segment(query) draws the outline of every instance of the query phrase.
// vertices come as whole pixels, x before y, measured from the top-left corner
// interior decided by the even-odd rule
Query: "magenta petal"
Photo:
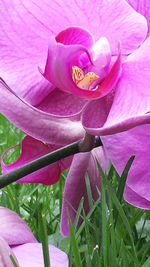
[[[138,207],[142,207],[143,204],[145,209],[147,204],[147,208],[150,207],[149,203],[150,199],[150,175],[149,171],[150,153],[149,154],[150,146],[150,140],[149,135],[150,129],[150,125],[142,125],[137,127],[136,127],[125,132],[120,133],[109,136],[101,137],[108,157],[112,162],[120,175],[124,169],[127,162],[132,155],[135,155],[135,158],[131,167],[127,180],[126,184],[129,188],[125,193],[125,198],[132,204],[133,199],[133,205],[138,204]],[[137,200],[132,197],[137,195]],[[140,203],[141,200],[141,205]]]
[[[12,250],[18,261],[20,266],[23,267],[30,267],[28,266],[37,267],[44,267],[43,253],[42,248],[42,244],[38,243],[28,243],[26,244],[12,248]],[[64,252],[57,248],[51,245],[49,245],[50,265],[52,267],[67,267],[69,266],[68,259],[67,255]]]
[[[3,267],[14,267],[14,265],[11,260],[10,257],[11,254],[15,260],[16,264],[17,262],[18,267],[20,266],[16,258],[8,245],[3,238],[0,237],[0,266]]]
[[[65,30],[60,32],[56,37],[56,41],[65,45],[78,44],[80,44],[84,46],[89,49],[90,48],[93,46],[94,40],[93,36],[87,30],[77,27],[70,27]]]
[[[72,209],[68,203],[70,203],[73,208],[77,211],[80,202],[82,197],[84,197],[84,209],[86,214],[88,213],[89,209],[86,186],[85,181],[85,176],[86,172],[88,173],[91,185],[91,187],[93,198],[95,201],[98,197],[98,193],[97,188],[100,188],[100,175],[98,170],[96,161],[95,156],[99,161],[102,166],[106,165],[104,157],[103,152],[101,148],[97,148],[92,151],[93,152],[83,153],[78,154],[80,155],[75,155],[68,175],[67,178],[64,191],[64,197],[62,209],[61,222],[61,230],[62,234],[66,236],[69,235],[68,221],[67,214],[67,210],[68,208],[72,223],[74,222],[76,214],[74,210]]]
[[[0,236],[11,246],[23,244],[28,242],[32,243],[37,241],[32,233],[30,229],[23,219],[22,220],[20,216],[13,211],[7,208],[1,206],[0,209],[0,232]]]
[[[84,130],[78,117],[73,116],[69,118],[63,118],[41,111],[25,102],[14,94],[11,90],[7,85],[0,81],[0,87],[1,91],[0,96],[0,112],[1,112],[18,127],[23,131],[35,138],[44,141],[48,143],[52,143],[56,144],[65,145],[74,141],[82,138],[84,134]]]
[[[54,150],[58,148],[57,146],[53,146],[52,149],[50,146],[28,136],[26,136],[23,141],[22,144],[22,150],[21,155],[18,159],[18,160],[13,163],[6,165],[3,160],[5,155],[8,150],[13,149],[11,148],[10,148],[3,153],[2,158],[1,167],[2,165],[2,172],[5,173],[10,171],[29,162],[42,156],[53,151]],[[24,183],[40,183],[48,185],[56,183],[59,179],[61,171],[61,167],[59,162],[54,163],[48,166],[30,174],[18,180],[17,182]]]

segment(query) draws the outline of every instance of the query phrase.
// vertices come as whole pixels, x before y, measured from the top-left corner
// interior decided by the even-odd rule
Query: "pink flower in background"
[[[12,254],[15,260],[19,267],[27,267],[29,266],[40,267],[44,266],[42,244],[37,241],[27,224],[19,216],[19,215],[7,208],[0,206],[0,216],[1,220],[0,229],[0,266],[14,267],[10,259],[10,254]],[[57,248],[51,245],[49,245],[50,262],[52,267],[68,267],[68,257],[64,252]]]
[[[57,145],[51,145],[45,144],[29,136],[27,136],[23,139],[22,144],[21,155],[18,159],[18,160],[10,164],[9,165],[4,163],[4,158],[6,153],[10,150],[17,146],[18,145],[9,148],[4,152],[1,158],[1,165],[3,173],[5,173],[14,169],[29,162],[55,150],[59,148]],[[19,180],[20,183],[28,182],[29,183],[41,183],[46,185],[50,185],[54,184],[59,180],[61,172],[70,167],[72,161],[72,157],[71,156],[56,162],[29,175],[27,175]]]
[[[111,159],[120,174],[131,154],[137,155],[130,171],[125,190],[125,199],[131,203],[140,207],[149,208],[150,193],[148,189],[150,176],[147,166],[149,159],[149,125],[141,125],[150,123],[150,79],[149,75],[150,71],[150,37],[148,37],[148,27],[146,19],[138,13],[124,0],[69,1],[44,1],[14,0],[0,3],[1,24],[0,31],[1,56],[0,67],[0,75],[5,82],[1,81],[0,102],[0,111],[14,123],[29,135],[46,143],[61,146],[82,138],[86,130],[89,134],[101,136],[106,156]],[[76,205],[80,199],[74,196],[75,190],[73,186],[78,171],[80,173],[78,177],[82,178],[87,169],[75,170],[75,166],[82,162],[82,155],[75,155],[66,184],[64,196],[66,196]],[[138,5],[141,1],[128,1],[131,5],[145,16],[148,1],[144,0],[142,7]],[[42,153],[48,150],[43,145]],[[18,166],[20,161],[9,167]],[[82,184],[83,190],[80,195],[85,192],[85,188]],[[57,181],[57,174],[54,180]]]

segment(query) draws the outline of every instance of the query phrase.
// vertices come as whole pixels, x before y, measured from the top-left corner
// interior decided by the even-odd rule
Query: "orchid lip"
[[[69,28],[64,31],[58,35],[59,37],[57,41],[55,38],[51,38],[49,43],[48,54],[45,68],[43,72],[40,70],[43,76],[57,88],[62,91],[71,94],[75,95],[80,98],[87,100],[92,100],[100,98],[104,96],[110,92],[114,87],[120,75],[121,64],[120,49],[119,49],[117,58],[112,67],[111,68],[112,55],[110,45],[108,39],[105,37],[100,37],[98,41],[94,42],[92,35],[85,29],[75,28]]]

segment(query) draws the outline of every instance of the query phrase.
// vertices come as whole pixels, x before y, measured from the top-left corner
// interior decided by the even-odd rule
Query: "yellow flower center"
[[[84,72],[79,67],[75,66],[73,66],[72,69],[72,78],[75,83],[78,87],[82,89],[89,90],[91,85],[92,85],[92,83],[100,78],[100,77],[93,72],[88,72],[88,73],[84,75]]]

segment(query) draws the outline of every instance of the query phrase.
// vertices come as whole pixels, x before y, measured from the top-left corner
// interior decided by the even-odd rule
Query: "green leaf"
[[[120,178],[118,189],[116,194],[118,198],[119,201],[123,200],[122,199],[123,194],[125,185],[127,179],[128,173],[135,157],[136,156],[131,156],[126,165],[122,174]]]

